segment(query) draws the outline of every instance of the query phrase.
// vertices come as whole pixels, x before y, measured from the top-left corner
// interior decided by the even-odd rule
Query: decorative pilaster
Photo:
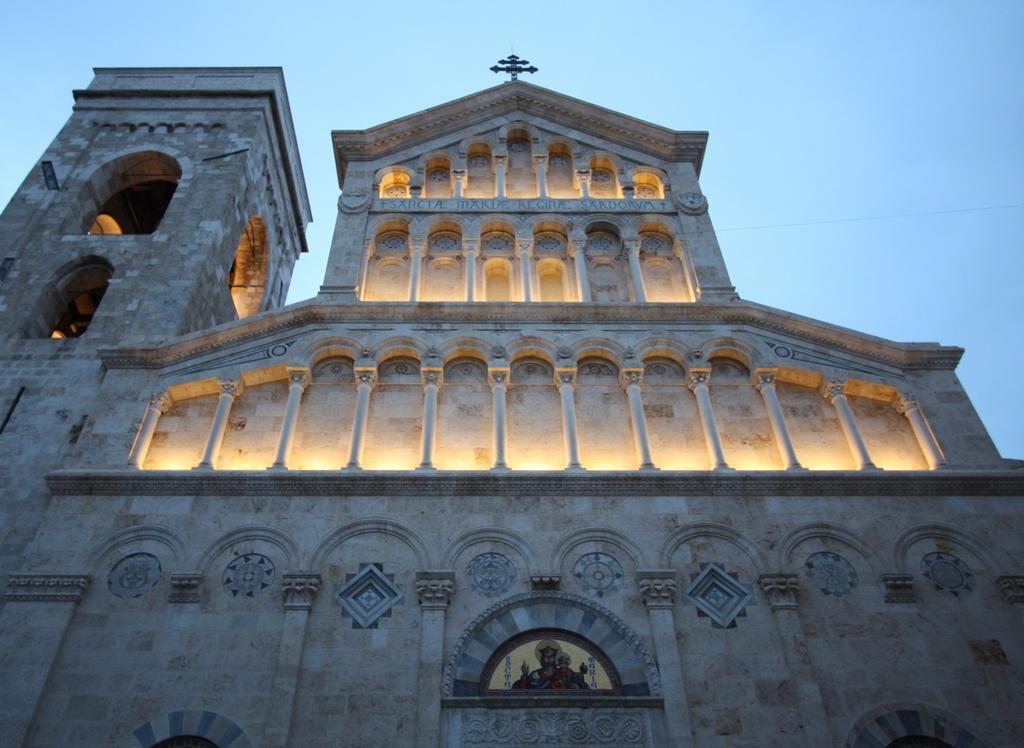
[[[275,462],[271,469],[287,470],[290,457],[299,411],[302,396],[310,381],[310,374],[308,368],[302,367],[286,367],[289,384],[288,394]]]
[[[574,384],[577,370],[572,368],[557,369],[555,373],[555,382],[560,395],[562,410],[563,429],[567,464],[567,469],[574,470],[579,470],[583,469],[580,461],[577,424],[576,419],[574,397]]]
[[[656,469],[653,462],[645,414],[643,406],[641,385],[643,374],[643,369],[621,369],[620,381],[627,393],[633,429],[635,445],[640,463],[640,469],[649,470]]]
[[[887,603],[912,603],[916,602],[916,596],[913,589],[913,575],[908,573],[883,573],[880,577],[880,581],[884,587],[885,591],[885,596],[884,601]]]
[[[321,578],[319,574],[308,572],[282,574],[282,589],[284,601],[284,620],[278,652],[278,658],[268,708],[263,744],[267,748],[286,748],[289,740],[309,614],[316,596],[321,587]]]
[[[590,169],[577,169],[576,174],[580,185],[581,195],[581,199],[589,199],[592,173]]]
[[[495,194],[497,199],[504,199],[506,196],[506,178],[507,154],[493,154],[492,159],[494,163],[495,173]]]
[[[464,195],[467,173],[466,169],[452,169],[451,172],[452,182],[453,180],[454,196],[455,199],[462,199]]]
[[[573,237],[571,243],[578,288],[578,297],[581,303],[589,303],[591,300],[591,293],[587,263],[586,250],[587,239],[584,235],[583,237]]]
[[[443,370],[439,368],[422,368],[421,373],[424,391],[422,426],[421,461],[418,470],[436,470],[433,461],[433,455],[436,442],[437,407],[439,388],[442,380]]]
[[[426,237],[409,237],[410,253],[410,272],[409,293],[408,297],[410,302],[418,302],[420,293],[420,282],[423,260],[425,254],[427,241]]]
[[[357,387],[357,399],[351,434],[349,457],[346,468],[358,470],[362,467],[361,463],[367,423],[370,396],[376,382],[377,374],[375,368],[357,368],[355,372]]]
[[[466,287],[466,302],[475,302],[477,282],[477,275],[476,270],[479,253],[480,240],[478,238],[468,239],[463,238],[463,248],[466,259],[465,281]]]
[[[532,259],[531,255],[533,244],[533,237],[517,237],[515,241],[520,265],[520,274],[522,289],[522,300],[528,303],[532,301]]]
[[[897,412],[905,416],[909,422],[921,450],[931,470],[940,469],[946,467],[946,461],[931,428],[926,419],[917,400],[903,393],[897,392],[892,401],[892,405]]]
[[[641,243],[640,239],[634,238],[623,240],[623,244],[626,250],[630,267],[635,299],[636,303],[647,303],[647,297],[640,259],[640,249]]]
[[[243,385],[241,381],[221,381],[220,386],[220,394],[217,407],[202,459],[196,469],[213,469],[216,465],[216,461],[222,445],[231,408],[235,398],[243,392]]]
[[[441,713],[440,700],[443,663],[443,653],[446,609],[455,590],[454,571],[423,571],[416,574],[416,590],[422,615],[420,651],[417,672],[417,709],[416,746],[439,746]]]
[[[783,646],[783,652],[792,684],[796,690],[798,705],[802,718],[804,733],[810,746],[836,745],[836,741],[832,739],[823,701],[798,612],[799,589],[799,575],[792,573],[771,573],[759,575],[758,581],[769,602]]]
[[[655,570],[640,570],[637,577],[643,601],[648,614],[657,662],[661,677],[667,727],[671,745],[683,746],[692,744],[692,731],[683,676],[676,625],[674,619],[674,607],[677,590],[676,573],[670,569]]]
[[[202,580],[202,575],[198,573],[171,573],[170,578],[170,585],[171,589],[168,598],[169,603],[182,604],[198,604],[201,600],[200,592]]]
[[[538,198],[546,198],[548,195],[546,176],[546,171],[548,160],[547,155],[534,155],[533,158],[536,175]]]
[[[160,416],[168,412],[172,403],[171,398],[165,393],[157,395],[150,399],[137,436],[130,453],[128,464],[130,468],[138,469],[142,468],[149,450]]]
[[[709,457],[712,470],[731,470],[727,464],[713,409],[709,388],[711,373],[711,368],[691,368],[687,386],[694,395],[696,399]]]
[[[489,368],[488,373],[488,380],[492,393],[492,420],[493,426],[492,449],[493,462],[492,469],[497,470],[503,470],[508,469],[507,460],[507,417],[506,412],[507,388],[509,372],[509,368]]]
[[[771,427],[774,435],[784,470],[803,470],[799,463],[795,450],[776,391],[776,383],[777,369],[757,369],[753,375],[752,384],[761,394],[767,410]]]
[[[858,470],[872,470],[876,469],[869,455],[845,393],[846,383],[841,380],[824,380],[821,385],[820,390],[821,395],[833,405]]]

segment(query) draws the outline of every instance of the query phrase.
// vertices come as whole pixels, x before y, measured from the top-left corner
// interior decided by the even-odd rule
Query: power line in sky
[[[833,219],[794,223],[772,224],[716,229],[718,232],[739,231],[795,227],[855,222],[884,220],[909,217],[928,216],[1017,208],[1024,207],[1024,204],[1008,204],[1004,205],[997,205],[925,212],[921,212]]]

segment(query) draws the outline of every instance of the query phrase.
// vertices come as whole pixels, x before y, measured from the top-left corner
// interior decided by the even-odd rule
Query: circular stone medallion
[[[477,556],[471,560],[466,569],[467,575],[471,581],[471,585],[474,590],[488,597],[504,594],[510,589],[516,578],[516,571],[514,563],[507,557],[499,553],[489,552]]]
[[[586,588],[601,597],[620,588],[623,575],[623,571],[619,562],[611,555],[599,552],[584,554],[576,563],[574,567],[574,574]]]
[[[951,554],[942,552],[932,552],[923,557],[921,563],[922,574],[932,582],[937,590],[948,591],[956,595],[962,592],[969,592],[973,587],[973,574],[966,562]]]
[[[823,551],[810,555],[804,565],[807,576],[811,578],[823,594],[839,597],[849,594],[852,590],[858,586],[858,578],[855,568],[843,557],[833,552]]]
[[[143,596],[148,592],[159,582],[161,575],[161,566],[159,560],[153,555],[146,553],[137,553],[126,556],[116,563],[108,575],[108,586],[112,594],[123,599],[130,599]]]
[[[241,595],[252,598],[272,584],[275,572],[274,564],[269,558],[261,554],[250,553],[240,556],[232,560],[225,569],[222,579],[222,583],[225,589],[234,597]]]

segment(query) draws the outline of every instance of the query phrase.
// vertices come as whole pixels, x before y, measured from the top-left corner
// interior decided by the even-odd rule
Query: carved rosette
[[[202,580],[202,575],[198,573],[171,573],[170,578],[170,592],[168,598],[169,603],[183,604],[200,603],[200,588]]]
[[[795,610],[798,606],[798,600],[800,587],[798,574],[792,573],[775,573],[773,574],[763,574],[758,577],[758,582],[765,594],[773,611],[784,610]]]
[[[999,588],[1004,600],[1008,603],[1014,605],[1024,605],[1024,575],[1005,575],[997,578],[996,583]]]
[[[677,587],[676,576],[674,570],[657,570],[655,571],[642,571],[638,573],[638,581],[644,605],[649,609],[671,609],[674,604]]]
[[[8,578],[5,599],[9,602],[69,602],[78,603],[89,586],[91,578],[87,575],[37,574],[16,574]]]
[[[446,609],[455,590],[454,572],[446,571],[426,571],[417,573],[415,585],[419,603],[423,609]]]
[[[284,604],[285,610],[310,610],[314,600],[321,587],[321,575],[312,573],[287,573],[282,575],[282,589],[284,597]]]
[[[912,603],[916,601],[916,597],[913,588],[913,575],[906,573],[886,573],[881,575],[880,580],[885,589],[885,603]]]
[[[708,202],[706,198],[703,194],[695,192],[686,192],[677,196],[676,202],[682,212],[689,215],[699,215],[707,212],[708,208]]]

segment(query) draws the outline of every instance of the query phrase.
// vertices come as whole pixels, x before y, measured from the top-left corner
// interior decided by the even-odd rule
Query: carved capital
[[[533,246],[534,241],[532,236],[528,237],[523,237],[517,236],[515,239],[516,252],[517,256],[524,257],[522,256],[529,257]]]
[[[794,573],[774,573],[772,574],[763,574],[758,577],[758,582],[765,594],[773,611],[792,609],[798,608],[799,586],[799,576]]]
[[[833,404],[837,397],[845,397],[846,382],[844,380],[830,379],[824,379],[819,388],[820,393],[824,399]]]
[[[897,392],[891,401],[892,406],[899,414],[904,415],[915,410],[919,410],[919,404],[916,399],[901,392]]]
[[[582,183],[590,184],[592,173],[590,169],[577,169],[576,172],[577,179]]]
[[[451,169],[451,176],[454,182],[464,182],[467,176],[467,171],[464,169]]]
[[[284,604],[285,610],[310,610],[314,600],[321,587],[321,577],[318,573],[286,573],[282,575],[282,589],[284,597]]]
[[[777,369],[756,369],[751,380],[752,384],[757,391],[763,392],[765,388],[774,390],[776,382]]]
[[[78,603],[89,586],[91,578],[86,575],[28,573],[30,574],[14,574],[7,578],[6,602],[69,602]]]
[[[555,385],[560,389],[565,386],[572,387],[575,383],[577,372],[576,368],[561,368],[555,370]]]
[[[444,609],[448,607],[451,597],[455,591],[454,573],[450,571],[424,571],[416,573],[416,590],[419,603],[424,609]]]
[[[532,156],[535,167],[542,168],[546,168],[548,164],[548,156],[545,154],[535,154]]]
[[[880,576],[880,581],[885,589],[885,603],[912,603],[916,601],[916,597],[913,588],[913,575],[906,573],[885,573]]]
[[[309,369],[305,367],[286,367],[290,387],[295,386],[304,390],[310,384],[310,376]]]
[[[421,370],[421,379],[424,386],[440,386],[443,379],[443,370],[439,368],[425,368]]]
[[[560,573],[540,573],[531,575],[530,580],[532,590],[556,590],[560,588],[561,578]]]
[[[638,238],[624,238],[622,241],[622,245],[626,252],[639,255],[641,244],[641,240]]]
[[[242,394],[244,386],[241,380],[233,381],[222,380],[219,383],[220,394],[234,398]]]
[[[377,373],[375,369],[356,369],[355,374],[355,379],[358,386],[368,386],[372,389],[374,387],[377,380]]]
[[[167,393],[153,395],[148,402],[148,408],[158,411],[161,414],[167,414],[173,403],[171,398]]]
[[[638,574],[638,584],[640,588],[644,604],[648,609],[669,608],[673,606],[677,589],[676,574],[674,570],[640,570]]]
[[[170,592],[168,597],[169,603],[200,603],[200,588],[202,581],[202,575],[198,573],[171,573],[170,578]]]
[[[415,257],[417,255],[421,256],[425,253],[427,242],[427,237],[423,236],[409,236],[408,241],[411,255]]]
[[[503,387],[508,385],[509,369],[505,368],[490,368],[488,371],[488,381],[492,389],[496,387]]]
[[[711,372],[711,368],[690,368],[688,376],[687,387],[693,392],[702,387],[706,388],[710,384]]]
[[[628,388],[629,386],[636,385],[638,386],[642,384],[643,374],[643,369],[622,369],[620,372],[620,382],[623,387]]]
[[[480,238],[463,238],[462,243],[463,249],[466,255],[478,255],[480,246]]]
[[[1014,605],[1024,605],[1024,575],[1004,575],[996,578],[996,583],[999,588],[1004,600],[1008,603]]]
[[[508,157],[506,153],[492,153],[492,161],[495,167],[495,168],[500,167],[505,168]]]

